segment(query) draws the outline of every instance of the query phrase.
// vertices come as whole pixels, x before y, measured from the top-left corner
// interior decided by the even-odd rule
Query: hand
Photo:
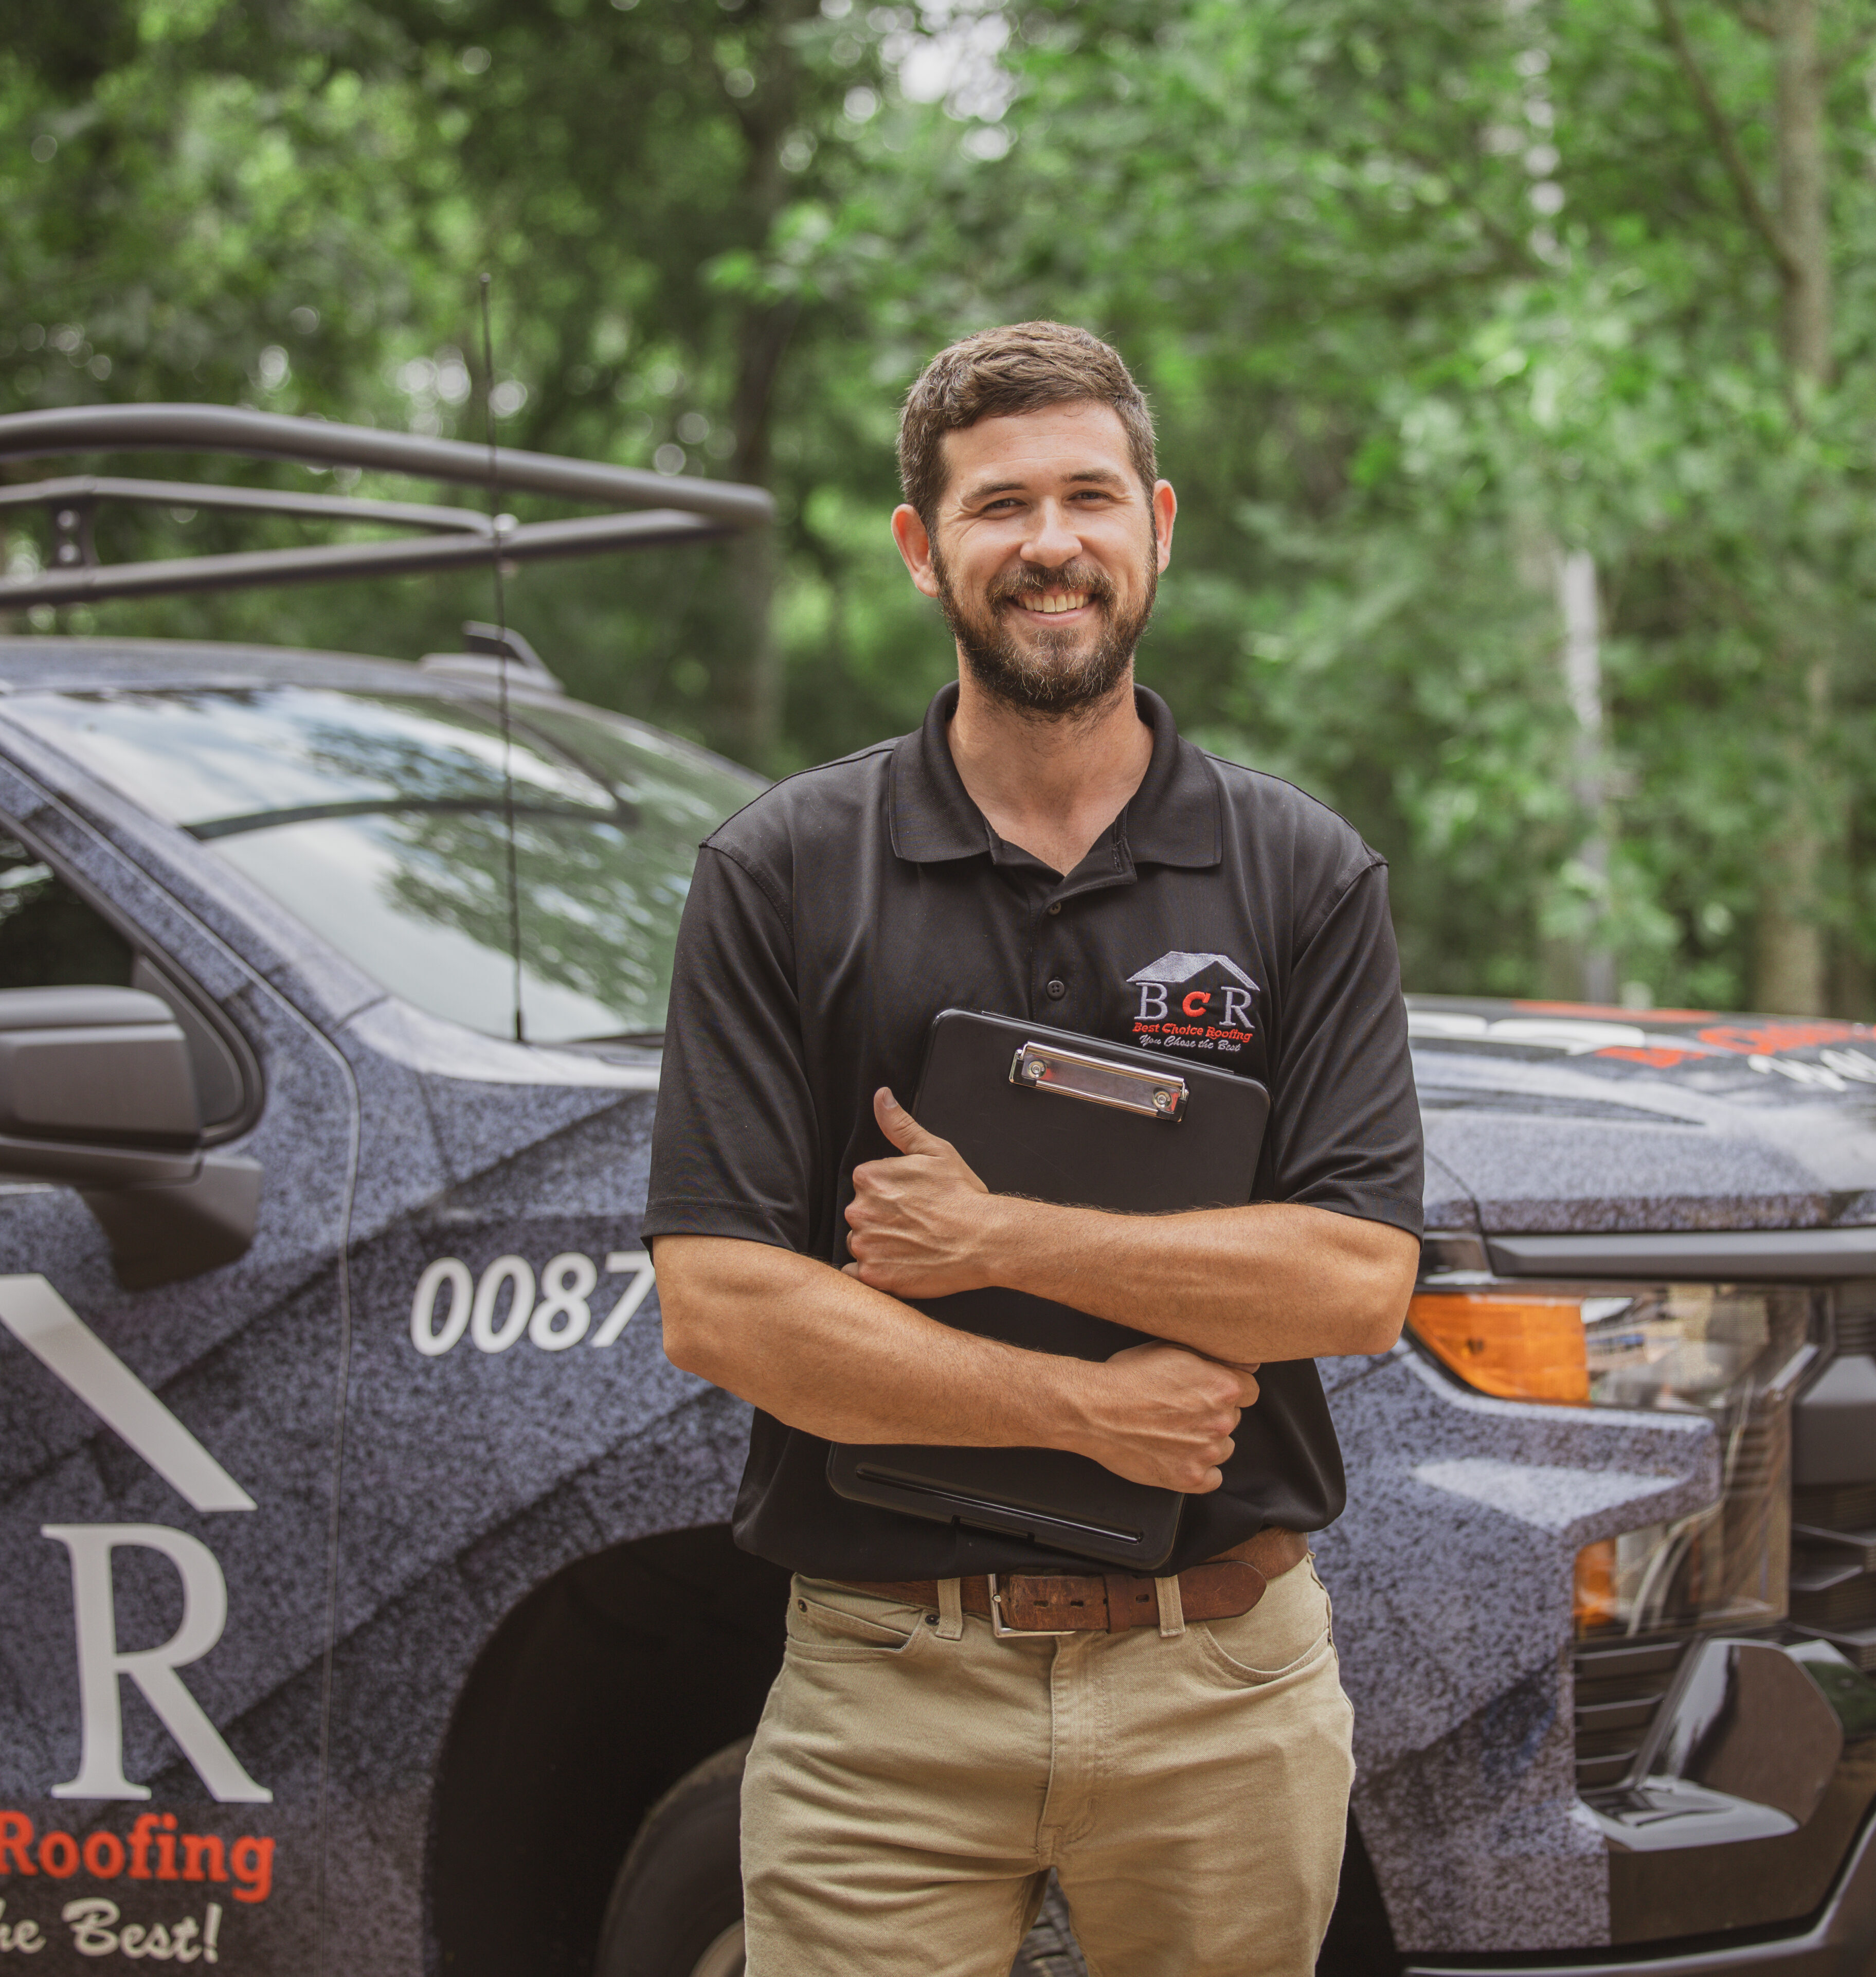
[[[862,1163],[854,1170],[855,1198],[846,1210],[852,1261],[844,1269],[871,1287],[902,1298],[936,1297],[983,1286],[989,1280],[973,1255],[984,1226],[986,1206],[994,1199],[952,1145],[922,1127],[885,1087],[875,1094],[874,1109],[879,1127],[901,1157]]]
[[[1192,1493],[1208,1493],[1222,1486],[1222,1467],[1235,1451],[1234,1435],[1244,1409],[1256,1403],[1260,1391],[1255,1365],[1228,1365],[1167,1343],[1155,1342],[1125,1349],[1099,1367],[1089,1367],[1090,1378],[1082,1399],[1083,1428],[1070,1444],[1131,1481]]]

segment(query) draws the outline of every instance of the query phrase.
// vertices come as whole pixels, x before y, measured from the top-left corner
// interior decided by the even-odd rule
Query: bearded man
[[[1054,1869],[1090,1969],[1104,1977],[1304,1977],[1335,1902],[1350,1774],[1350,1715],[1306,1536],[1340,1513],[1344,1474],[1313,1358],[1385,1352],[1397,1338],[1418,1262],[1422,1154],[1383,863],[1339,817],[1287,784],[1212,757],[1180,738],[1165,703],[1133,682],[1134,655],[1171,552],[1176,500],[1156,470],[1149,409],[1117,353],[1083,330],[1038,322],[981,332],[937,355],[905,401],[894,534],[914,585],[943,607],[959,663],[918,731],[785,780],[704,845],[680,934],[648,1201],[668,1356],[755,1405],[735,1537],[793,1573],[786,1655],[744,1774],[743,1848],[749,1977],[1004,1977]],[[997,1196],[905,1109],[932,1017],[947,1006],[989,1011],[1215,1064],[1263,1081],[1272,1104],[1250,1206],[1138,1217]],[[1009,1628],[1027,1576],[1077,1575],[1074,1561],[1029,1543],[844,1500],[826,1481],[830,1442],[1049,1447],[1080,1452],[1131,1480],[1188,1493],[1177,1550],[1149,1586],[1087,1573],[1070,1632]],[[994,1285],[1017,1289],[1156,1335],[1103,1364],[1030,1352],[945,1326],[905,1302]],[[1166,1022],[1169,992],[1228,1022]],[[988,1574],[1007,1594],[993,1626]]]

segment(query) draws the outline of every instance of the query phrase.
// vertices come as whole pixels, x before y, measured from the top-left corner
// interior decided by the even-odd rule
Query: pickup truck
[[[387,1977],[735,1977],[743,1969],[734,1810],[742,1754],[783,1649],[781,1578],[729,1540],[747,1411],[664,1358],[654,1268],[638,1235],[672,942],[698,840],[762,786],[750,774],[654,728],[569,700],[523,642],[486,632],[417,663],[271,648],[28,635],[0,644],[0,1966],[71,1973],[146,1958],[291,1977],[345,1969]],[[1409,998],[1429,1154],[1423,1277],[1394,1352],[1322,1366],[1350,1472],[1348,1510],[1314,1540],[1357,1717],[1358,1766],[1341,1898],[1320,1968],[1333,1976],[1528,1970],[1851,1976],[1876,1966],[1876,1038],[1841,1021]],[[1070,1915],[1052,1896],[1017,1969],[1078,1971]]]

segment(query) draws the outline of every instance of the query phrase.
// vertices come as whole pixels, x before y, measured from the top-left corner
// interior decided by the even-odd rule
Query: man
[[[1133,678],[1133,655],[1170,553],[1176,501],[1156,470],[1148,409],[1117,354],[1082,330],[1032,322],[980,334],[941,352],[911,391],[902,417],[895,539],[915,585],[943,607],[960,665],[916,733],[784,781],[716,833],[701,854],[680,939],[648,1204],[669,1356],[758,1409],[735,1520],[738,1542],[794,1571],[787,1653],[744,1776],[743,1842],[750,1977],[919,1971],[923,1977],[1004,1977],[1054,1867],[1090,1964],[1103,1977],[1303,1977],[1334,1907],[1352,1763],[1327,1605],[1301,1536],[1340,1513],[1343,1474],[1312,1358],[1386,1351],[1396,1339],[1416,1271],[1421,1196],[1419,1130],[1382,863],[1340,819],[1285,784],[1204,756]],[[946,1006],[990,1010],[1219,1065],[1264,1081],[1273,1104],[1251,1206],[1137,1218],[997,1196],[905,1110],[932,1015]],[[1142,1586],[1022,1543],[842,1500],[824,1480],[829,1442],[1055,1447],[1089,1455],[1126,1478],[1190,1493],[1174,1558]],[[1001,1284],[1151,1331],[1160,1339],[1099,1365],[1030,1352],[946,1328],[903,1301]]]

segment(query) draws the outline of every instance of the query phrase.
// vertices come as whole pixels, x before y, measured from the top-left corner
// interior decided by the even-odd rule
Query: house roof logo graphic
[[[43,1275],[0,1276],[0,1325],[199,1512],[253,1511],[256,1502],[163,1403],[86,1325]]]
[[[1222,953],[1175,951],[1166,953],[1128,978],[1130,985],[1153,983],[1174,985],[1183,983],[1213,966],[1222,968],[1249,990],[1256,992],[1259,985],[1233,960]]]

